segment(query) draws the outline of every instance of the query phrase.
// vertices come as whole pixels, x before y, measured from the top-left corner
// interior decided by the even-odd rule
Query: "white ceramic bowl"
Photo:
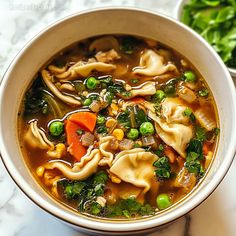
[[[181,18],[184,5],[188,3],[191,0],[178,0],[178,2],[175,8],[174,14],[174,18],[175,18],[180,21],[181,21]],[[233,77],[236,77],[236,69],[228,67],[228,69],[230,73]]]
[[[149,11],[127,8],[109,8],[79,13],[60,20],[35,36],[19,53],[12,62],[4,76],[0,89],[0,145],[3,162],[12,178],[27,196],[39,206],[63,221],[76,228],[92,233],[98,232],[102,234],[114,235],[145,232],[170,222],[182,216],[197,206],[211,194],[221,181],[230,167],[236,148],[236,104],[235,89],[229,72],[215,51],[196,33],[184,25],[170,18]],[[55,200],[44,191],[35,180],[25,164],[20,151],[17,135],[17,112],[25,90],[39,68],[55,54],[67,46],[82,39],[102,34],[129,34],[142,36],[160,41],[185,55],[202,74],[212,91],[216,101],[219,115],[221,132],[216,155],[210,169],[201,183],[185,198],[177,204],[155,216],[133,221],[103,220],[84,216],[73,211]]]

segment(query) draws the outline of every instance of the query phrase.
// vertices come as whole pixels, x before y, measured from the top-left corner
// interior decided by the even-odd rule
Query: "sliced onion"
[[[87,146],[87,147],[91,145],[93,145],[95,137],[94,135],[89,132],[86,132],[86,133],[82,135],[81,140],[83,146]]]
[[[202,127],[203,127],[208,131],[210,131],[214,129],[215,127],[216,129],[216,122],[210,117],[209,116],[205,110],[201,108],[197,109],[194,113],[194,114],[196,118],[199,122]]]
[[[155,140],[154,136],[150,135],[151,136],[142,136],[142,140],[143,146],[150,146],[154,144],[155,144]]]
[[[119,149],[122,150],[129,150],[133,148],[134,144],[135,143],[131,140],[127,139],[122,139],[124,140],[120,141],[119,145]]]
[[[178,94],[180,98],[181,98],[185,101],[189,103],[193,103],[196,99],[197,98],[194,92],[190,89],[184,86],[181,86],[179,90],[178,89]]]
[[[96,113],[100,111],[101,107],[101,103],[98,101],[94,100],[90,106],[88,107],[92,110],[90,111],[96,112]]]

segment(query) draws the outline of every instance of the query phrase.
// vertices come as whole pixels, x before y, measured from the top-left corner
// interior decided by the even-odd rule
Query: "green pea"
[[[137,139],[139,135],[139,131],[137,129],[133,128],[131,128],[127,134],[127,138],[133,140]]]
[[[187,71],[184,73],[185,81],[188,82],[195,82],[197,78],[195,74],[191,71]]]
[[[161,90],[157,90],[154,96],[155,99],[159,102],[161,102],[166,96],[165,92]]]
[[[92,103],[92,99],[88,98],[84,100],[83,104],[84,106],[88,106]]]
[[[157,206],[159,210],[162,210],[167,208],[171,205],[171,201],[168,195],[163,193],[163,194],[158,195],[156,199]]]
[[[55,121],[51,123],[49,127],[49,130],[52,136],[58,136],[62,134],[63,132],[64,125],[63,122],[59,121]]]
[[[86,87],[91,90],[92,90],[96,89],[99,82],[95,77],[89,77],[86,81]]]
[[[97,118],[97,124],[100,125],[104,124],[106,122],[106,118],[104,116],[100,116],[100,114]]]
[[[150,135],[154,134],[155,131],[152,123],[150,122],[145,122],[143,123],[142,123],[139,130],[142,135]]]

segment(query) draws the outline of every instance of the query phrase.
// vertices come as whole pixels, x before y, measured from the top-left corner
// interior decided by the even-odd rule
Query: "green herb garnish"
[[[170,165],[169,160],[167,157],[163,156],[153,163],[153,167],[154,165],[157,169],[155,171],[156,175],[158,178],[162,178],[167,179],[171,177],[171,169]]]

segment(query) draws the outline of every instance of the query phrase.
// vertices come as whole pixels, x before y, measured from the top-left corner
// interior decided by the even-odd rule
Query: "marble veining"
[[[0,0],[0,80],[12,59],[28,40],[45,27],[56,20],[68,15],[79,11],[96,7],[111,6],[135,6],[153,10],[172,16],[177,0],[78,0],[4,0]],[[234,161],[232,167],[224,180],[214,193],[200,206],[185,216],[179,219],[174,223],[163,228],[160,231],[150,234],[150,236],[200,236],[232,236],[236,235],[236,226],[235,222],[236,216],[236,191],[235,187],[236,177],[236,161]],[[0,236],[59,236],[79,236],[84,234],[75,231],[57,221],[54,217],[46,213],[28,199],[15,185],[7,173],[2,163],[0,161]]]

